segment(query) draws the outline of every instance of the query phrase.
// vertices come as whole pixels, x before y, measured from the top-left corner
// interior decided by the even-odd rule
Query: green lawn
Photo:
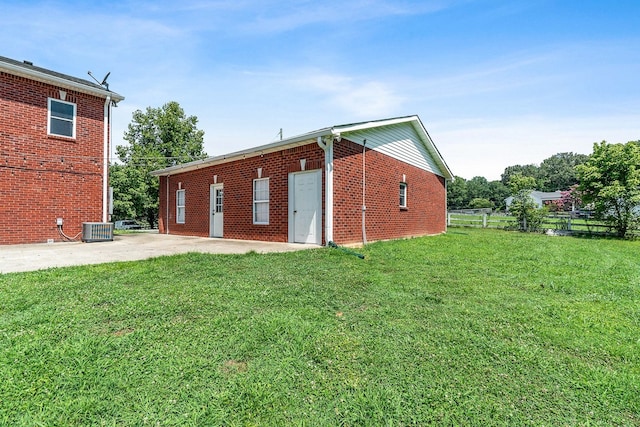
[[[20,426],[269,425],[387,425],[640,425],[640,242],[547,236],[490,230],[454,229],[442,236],[372,244],[361,250],[364,260],[332,248],[281,254],[215,255],[192,254],[135,262],[0,275],[0,425]]]

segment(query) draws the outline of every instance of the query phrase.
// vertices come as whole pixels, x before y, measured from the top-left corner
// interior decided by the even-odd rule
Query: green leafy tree
[[[481,176],[476,176],[467,182],[467,192],[468,200],[470,201],[474,199],[479,198],[489,199],[491,195],[491,191],[488,180]]]
[[[469,203],[469,207],[473,209],[493,208],[493,204],[490,199],[482,198],[475,198]]]
[[[567,190],[572,186],[578,183],[578,179],[576,170],[576,166],[585,163],[590,156],[582,154],[576,154],[569,152],[556,154],[544,160],[540,165],[538,172],[538,189],[542,191],[550,191]]]
[[[468,181],[461,177],[455,176],[453,181],[447,185],[448,209],[455,209],[476,208],[480,207],[484,208],[488,207],[504,209],[505,205],[505,200],[510,194],[509,189],[499,181],[493,181],[489,182],[483,177],[478,176]],[[488,200],[489,204],[481,202],[478,200]],[[479,202],[483,206],[476,206]],[[472,200],[479,199],[474,203]]]
[[[520,173],[516,173],[510,177],[509,186],[513,199],[510,208],[510,212],[516,216],[518,227],[521,231],[535,231],[539,230],[545,215],[547,213],[545,208],[539,208],[531,196],[531,192],[536,188],[536,179],[530,176],[524,176]]]
[[[519,174],[523,176],[533,177],[536,181],[536,189],[543,191],[549,191],[566,190],[578,182],[575,166],[585,163],[589,157],[588,155],[566,152],[564,153],[558,153],[546,159],[538,166],[534,164],[522,165],[517,165],[506,167],[501,177],[501,181],[504,185],[508,185],[512,175]]]
[[[498,210],[504,210],[506,206],[505,205],[505,200],[510,194],[509,188],[500,181],[497,180],[489,182],[490,195],[489,199],[492,203],[494,208]]]
[[[638,229],[640,210],[640,141],[632,141],[625,144],[609,144],[605,141],[594,144],[593,152],[588,161],[577,168],[583,202],[593,206],[595,218],[604,221],[614,229],[619,237],[625,237],[630,231]]]
[[[140,174],[135,168],[120,164],[114,164],[110,166],[109,173],[110,185],[114,188],[113,213],[113,219],[116,220],[120,219],[139,218],[138,212],[143,212],[145,196],[145,189],[144,182],[140,180]]]
[[[453,181],[447,185],[447,203],[449,209],[462,209],[467,207],[469,201],[467,192],[467,188],[466,184],[467,182],[463,177],[455,176]]]
[[[533,164],[526,165],[516,165],[510,166],[506,168],[501,176],[501,182],[506,186],[510,186],[510,181],[512,176],[518,174],[525,177],[530,177],[534,178],[537,188],[537,181],[539,177],[539,169],[537,165]]]
[[[128,144],[117,146],[116,151],[122,165],[112,165],[110,172],[111,185],[114,189],[114,219],[131,218],[147,221],[152,226],[156,226],[158,215],[158,178],[150,175],[151,171],[207,157],[203,149],[203,140],[204,132],[196,127],[198,119],[194,116],[186,116],[184,111],[177,102],[172,101],[159,108],[148,107],[145,112],[139,110],[135,111],[124,137]]]

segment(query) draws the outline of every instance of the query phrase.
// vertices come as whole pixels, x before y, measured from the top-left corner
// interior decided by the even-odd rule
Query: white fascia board
[[[401,117],[389,119],[374,121],[360,123],[348,125],[333,126],[334,135],[336,133],[345,133],[385,126],[413,121],[418,119],[418,117],[414,115],[414,116]]]
[[[223,155],[210,157],[205,159],[182,164],[163,169],[150,172],[152,176],[164,176],[191,171],[219,164],[270,153],[297,146],[315,143],[318,137],[323,137],[334,134],[333,128],[325,128],[320,130],[297,136],[272,143],[243,150]]]
[[[123,96],[113,92],[86,85],[60,77],[48,74],[11,64],[7,63],[0,63],[0,71],[4,71],[11,74],[60,87],[103,98],[110,96],[113,101],[118,102],[125,100]]]

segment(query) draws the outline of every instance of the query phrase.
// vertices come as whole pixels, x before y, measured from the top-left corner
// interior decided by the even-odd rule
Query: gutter
[[[150,172],[151,176],[164,176],[182,172],[186,172],[223,163],[246,158],[253,157],[278,151],[286,147],[288,148],[311,143],[318,138],[334,134],[333,128],[326,128],[321,130],[301,135],[291,138],[264,145],[219,156],[215,156],[200,160],[173,166],[163,169]]]
[[[54,75],[6,62],[3,61],[0,65],[0,71],[4,71],[17,76],[26,77],[33,80],[72,90],[91,95],[97,96],[102,98],[107,97],[111,97],[115,103],[124,100],[123,96],[113,92],[97,87],[93,86],[91,82],[84,83],[78,82]]]
[[[108,222],[108,177],[109,163],[108,154],[110,130],[111,106],[111,96],[107,95],[104,106],[104,131],[103,138],[103,203],[102,222]]]

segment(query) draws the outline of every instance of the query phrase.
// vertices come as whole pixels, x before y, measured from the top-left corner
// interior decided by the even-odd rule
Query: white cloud
[[[355,77],[344,75],[312,72],[297,79],[295,83],[299,88],[304,88],[308,91],[315,91],[325,105],[338,108],[347,114],[361,118],[368,118],[388,115],[396,111],[403,102],[403,98],[395,92],[394,88],[387,82],[361,77]]]

